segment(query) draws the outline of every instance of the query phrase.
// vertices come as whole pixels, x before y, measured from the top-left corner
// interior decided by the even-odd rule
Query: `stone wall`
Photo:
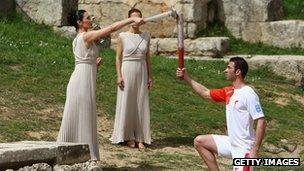
[[[189,39],[185,39],[184,43],[185,47],[185,55],[190,56],[202,56],[215,57],[220,57],[226,53],[228,51],[229,47],[229,38],[227,37],[204,37],[206,38]],[[159,55],[159,54],[171,56],[175,56],[177,55],[178,43],[176,38],[154,38],[156,39],[151,39],[150,52],[153,54]],[[116,47],[117,39],[112,39],[112,41],[111,48],[115,49]]]
[[[84,9],[88,11],[90,15],[94,16],[97,23],[103,26],[108,25],[116,21],[126,18],[128,10],[135,5],[142,10],[144,18],[145,17],[161,13],[170,9],[170,7],[174,7],[179,13],[183,13],[185,18],[185,38],[196,38],[195,33],[216,20],[222,21],[236,38],[240,38],[250,42],[261,42],[280,47],[304,47],[304,37],[303,30],[304,21],[277,21],[283,18],[283,7],[282,0],[16,0],[17,7],[35,21],[39,23],[55,26],[60,26],[67,25],[66,19],[69,12],[73,9]],[[176,20],[167,16],[165,19],[148,23],[142,26],[142,30],[150,33],[152,38],[171,38],[177,36],[176,29]],[[112,38],[116,38],[118,33],[112,34]],[[127,27],[121,31],[127,31]]]
[[[244,40],[252,42],[256,42],[260,41],[265,43],[269,45],[285,48],[294,47],[300,48],[304,48],[304,21],[298,20],[281,20],[283,21],[264,22],[256,23],[251,25],[249,24],[248,23],[247,28],[243,33],[243,38]]]
[[[304,47],[303,21],[277,21],[282,19],[284,15],[283,8],[283,4],[282,0],[175,0],[114,0],[79,0],[79,8],[85,9],[94,15],[99,23],[104,24],[109,24],[115,21],[123,19],[130,8],[137,3],[136,7],[142,10],[144,16],[148,16],[157,14],[167,10],[172,5],[176,10],[183,13],[185,18],[185,38],[195,38],[195,33],[216,20],[223,22],[226,26],[236,38],[240,38],[250,42],[264,42],[264,43],[284,48],[289,47]],[[176,37],[176,27],[175,20],[171,18],[167,18],[163,20],[147,24],[143,26],[143,30],[148,31],[155,38],[163,38]],[[114,33],[114,38],[117,36]]]
[[[197,31],[207,26],[207,21],[214,20],[215,12],[215,5],[213,9],[211,5],[208,9],[208,5],[213,1],[211,0],[111,0],[113,1],[105,0],[79,0],[79,9],[84,9],[86,10],[95,17],[97,22],[103,25],[106,25],[122,19],[126,18],[128,10],[136,4],[136,8],[140,9],[145,17],[158,14],[166,11],[173,7],[178,11],[183,13],[185,18],[185,36],[187,37],[194,38]],[[143,30],[148,31],[152,37],[164,38],[165,37],[176,37],[176,20],[172,18],[166,18],[160,21],[150,22],[143,26]],[[114,36],[118,34],[114,34]]]
[[[67,17],[69,12],[73,9],[77,9],[78,4],[77,0],[16,0],[17,10],[21,11],[22,13],[26,15],[33,20],[38,23],[53,26],[60,26],[67,25]]]
[[[284,14],[283,9],[283,4],[282,0],[217,0],[218,8],[218,19],[224,23],[227,28],[231,31],[232,35],[237,38],[241,38],[246,41],[253,42],[262,42],[271,45],[284,48],[293,47],[304,48],[304,21],[297,20],[279,21],[283,18]]]
[[[280,20],[283,16],[283,11],[282,0],[217,0],[218,2],[219,13],[218,15],[220,21],[224,22],[226,26],[237,39],[243,37],[243,32],[247,29],[248,25],[257,25],[261,22],[273,21]]]

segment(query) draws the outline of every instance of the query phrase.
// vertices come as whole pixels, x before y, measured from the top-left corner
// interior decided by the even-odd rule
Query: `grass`
[[[17,16],[17,19],[0,19],[0,46],[0,119],[0,142],[5,142],[25,140],[55,140],[52,134],[56,135],[60,125],[65,97],[66,86],[74,67],[74,62],[71,51],[71,40],[57,35],[49,27],[29,22],[21,21]],[[225,134],[226,128],[225,120],[224,105],[203,100],[196,95],[186,84],[175,77],[175,70],[177,66],[177,60],[155,55],[152,59],[153,66],[154,86],[150,94],[152,136],[160,146],[177,146],[181,145],[192,146],[193,137],[202,134],[214,133]],[[283,79],[282,77],[276,76],[265,68],[250,71],[247,79],[249,84],[254,85],[260,97],[268,122],[276,123],[268,128],[265,141],[279,146],[281,140],[286,139],[290,142],[299,144],[303,146],[304,118],[304,110],[303,105],[293,101],[284,106],[275,103],[275,99],[283,93],[303,96],[304,92],[293,85],[293,81]],[[114,120],[116,97],[115,55],[113,50],[106,49],[101,52],[104,59],[102,66],[98,69],[97,82],[97,103],[98,115],[104,115]],[[218,88],[229,84],[221,72],[225,67],[225,63],[218,61],[206,61],[186,60],[185,64],[193,78],[211,88]],[[159,156],[148,156],[145,160],[149,163],[173,162],[184,161],[187,156],[180,154],[168,154],[160,153]],[[200,168],[201,165],[197,166],[199,158],[191,159],[195,163],[189,162],[185,165],[178,163],[179,168]],[[30,132],[46,132],[51,133],[40,137],[32,137]],[[127,157],[120,154],[119,159]]]
[[[284,15],[285,15],[284,19],[297,19],[304,20],[304,1],[302,0],[283,0],[283,5]]]
[[[216,104],[202,100],[198,97],[183,83],[175,79],[174,71],[176,67],[176,60],[159,57],[153,57],[153,68],[155,83],[154,89],[151,93],[152,116],[152,128],[156,137],[173,137],[188,136],[192,137],[203,133],[211,133],[215,130],[224,133],[225,129],[224,104]],[[248,80],[259,90],[263,105],[265,106],[265,112],[270,120],[274,119],[281,123],[280,128],[274,129],[273,134],[267,136],[267,140],[273,143],[277,142],[288,134],[292,130],[297,132],[303,129],[296,124],[303,125],[304,123],[301,113],[304,111],[300,104],[292,104],[282,107],[276,104],[271,100],[266,100],[271,92],[288,92],[298,94],[304,94],[301,90],[294,87],[289,90],[288,87],[292,85],[292,81],[284,80],[280,77],[274,77],[273,74],[265,69],[255,70],[249,73]],[[220,62],[187,60],[186,67],[191,68],[189,72],[198,80],[205,83],[206,87],[221,87],[229,84],[224,78],[221,72],[226,65]],[[100,87],[100,94],[96,96],[102,101],[101,108],[106,109],[113,116],[115,108],[112,104],[115,104],[115,98],[116,88],[112,86],[115,84],[115,76],[112,76],[110,80],[112,81],[108,86]],[[111,60],[110,64],[106,62],[101,70],[104,72],[98,80],[101,81],[109,77],[110,73],[115,72],[114,64]],[[114,52],[108,52],[103,55],[108,59],[114,56]],[[279,85],[287,86],[281,90]],[[275,133],[278,129],[282,130],[278,133]],[[290,120],[290,117],[295,118],[295,120]]]

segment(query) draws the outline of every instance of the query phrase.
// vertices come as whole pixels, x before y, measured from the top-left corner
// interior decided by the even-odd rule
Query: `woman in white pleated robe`
[[[99,55],[99,51],[95,43],[99,39],[108,35],[112,32],[117,30],[131,23],[135,23],[135,25],[139,25],[143,23],[143,18],[130,18],[114,23],[111,25],[98,30],[90,31],[89,30],[92,26],[92,22],[88,13],[84,10],[79,10],[72,13],[68,18],[69,23],[77,29],[78,33],[73,42],[73,52],[75,60],[75,68],[70,78],[67,88],[66,99],[60,131],[57,138],[57,142],[66,142],[85,143],[89,145],[90,154],[92,160],[100,160],[98,144],[96,113],[96,78],[97,66],[100,61]]]
[[[131,26],[129,31],[120,33],[117,43],[116,68],[117,74],[117,98],[115,119],[113,132],[110,140],[115,144],[127,141],[128,146],[134,148],[136,146],[141,149],[145,148],[145,144],[151,144],[150,121],[149,93],[152,83],[151,66],[149,48],[150,40],[150,36],[146,33],[140,31],[138,26]],[[134,8],[129,11],[129,17],[142,17],[141,12],[137,9]]]

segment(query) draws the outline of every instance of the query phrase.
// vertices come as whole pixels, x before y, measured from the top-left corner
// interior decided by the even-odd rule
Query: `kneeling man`
[[[248,63],[242,58],[238,57],[234,57],[229,60],[227,67],[224,72],[228,80],[233,84],[230,86],[219,89],[209,89],[190,78],[184,69],[177,69],[176,73],[178,77],[183,77],[186,82],[203,98],[212,100],[216,102],[226,102],[226,118],[228,135],[200,135],[195,138],[194,143],[195,148],[210,170],[215,171],[219,170],[216,160],[215,154],[229,158],[257,158],[260,147],[265,133],[266,123],[262,109],[259,100],[259,98],[252,88],[245,84],[245,77],[248,71]],[[234,170],[240,170],[245,168],[234,167]],[[257,124],[255,131],[253,126],[255,120]]]

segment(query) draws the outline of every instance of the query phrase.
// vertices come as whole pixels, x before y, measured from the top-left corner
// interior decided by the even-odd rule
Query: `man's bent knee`
[[[216,145],[213,139],[212,135],[200,135],[195,138],[193,143],[194,143],[195,150],[196,149],[200,148],[204,148],[210,151],[217,153],[217,150]]]
[[[194,146],[197,150],[197,148],[204,147],[204,144],[206,140],[205,135],[200,135],[195,138],[193,144],[194,142]]]

